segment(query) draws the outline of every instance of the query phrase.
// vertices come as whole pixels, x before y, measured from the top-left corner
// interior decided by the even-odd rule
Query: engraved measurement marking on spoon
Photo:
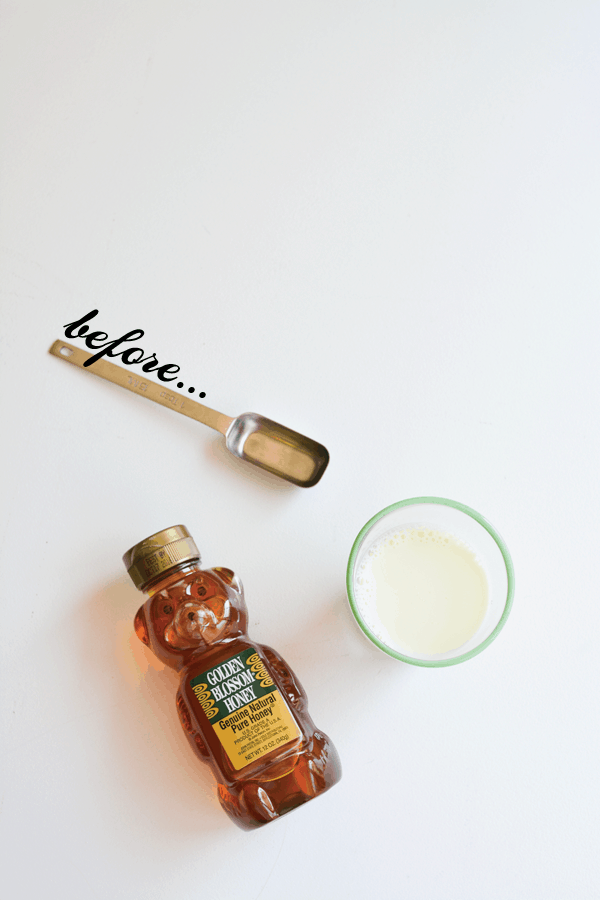
[[[159,396],[173,405],[173,406],[183,408],[184,404],[183,400],[177,396],[169,393],[165,391],[161,391]],[[148,383],[136,379],[131,376],[127,376],[128,383],[141,391],[146,391],[148,388]]]
[[[172,404],[172,405],[177,407],[179,405],[182,409],[184,405],[184,401],[177,396],[163,391],[160,394],[160,396]]]
[[[148,382],[142,382],[137,379],[130,377],[132,376],[127,376],[128,381],[130,385],[139,389],[139,390],[146,391],[148,387]]]

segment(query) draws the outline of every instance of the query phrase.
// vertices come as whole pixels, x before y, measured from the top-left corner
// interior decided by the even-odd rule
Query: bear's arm
[[[195,730],[192,723],[190,714],[188,710],[182,692],[178,691],[176,702],[179,717],[181,724],[192,747],[197,754],[204,759],[208,759],[209,755],[208,751],[203,741],[199,731]]]
[[[290,701],[295,708],[300,711],[306,710],[307,702],[307,695],[293,672],[279,654],[273,648],[261,644],[260,649],[274,672],[283,683],[286,692]]]

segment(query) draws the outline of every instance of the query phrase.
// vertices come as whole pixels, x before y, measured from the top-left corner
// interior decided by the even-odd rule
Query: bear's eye
[[[198,596],[205,596],[207,592],[207,591],[205,587],[201,585],[197,587],[196,592]]]
[[[162,613],[166,615],[170,615],[173,611],[173,606],[168,604],[163,607]]]

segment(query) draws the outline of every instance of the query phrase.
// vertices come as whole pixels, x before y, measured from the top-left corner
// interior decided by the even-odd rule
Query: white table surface
[[[410,900],[582,900],[599,897],[598,550],[599,69],[600,5],[589,2],[259,2],[7,0],[2,8],[2,330],[2,722],[1,877],[6,898],[150,900],[403,897]],[[238,831],[218,805],[211,775],[192,756],[176,718],[176,674],[163,670],[131,633],[139,597],[121,563],[122,553],[140,538],[180,521],[194,533],[206,564],[231,566],[245,582],[252,637],[275,646],[296,670],[308,693],[313,717],[337,745],[344,765],[343,781],[326,795],[255,833]],[[396,500],[423,495],[449,497],[474,507],[496,526],[512,551],[517,585],[513,612],[501,636],[480,656],[450,669],[420,670],[388,658],[362,638],[345,598],[345,566],[354,537],[370,515]],[[183,382],[207,393],[205,403],[230,415],[255,410],[325,443],[332,462],[319,486],[295,489],[228,456],[217,433],[51,358],[46,351],[66,325],[94,308],[98,327],[114,338],[140,327],[142,349],[180,367]]]

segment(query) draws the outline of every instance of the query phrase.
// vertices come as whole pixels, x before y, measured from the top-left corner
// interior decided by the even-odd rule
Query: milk
[[[356,603],[365,622],[378,638],[397,651],[414,656],[433,656],[450,652],[464,645],[477,631],[484,619],[489,603],[488,581],[485,571],[471,549],[454,535],[425,526],[415,526],[388,532],[371,546],[362,557],[355,579]]]

